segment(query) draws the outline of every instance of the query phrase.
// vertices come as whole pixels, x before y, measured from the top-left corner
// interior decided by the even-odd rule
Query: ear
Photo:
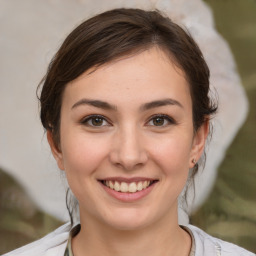
[[[59,169],[64,170],[63,158],[62,153],[58,147],[56,146],[54,141],[52,132],[48,130],[47,133],[47,139],[51,149],[51,151],[54,157],[59,168]]]
[[[194,136],[193,141],[190,157],[190,159],[189,168],[193,168],[200,158],[204,150],[205,143],[208,135],[209,129],[209,121],[206,121],[201,127],[200,126]]]

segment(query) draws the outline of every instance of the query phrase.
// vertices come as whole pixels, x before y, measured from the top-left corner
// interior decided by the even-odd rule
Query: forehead
[[[187,82],[183,71],[176,66],[169,56],[158,48],[152,48],[137,54],[128,56],[113,61],[96,68],[92,68],[88,70],[79,77],[68,84],[64,92],[63,102],[64,100],[74,101],[82,97],[90,98],[90,97],[102,99],[105,101],[113,101],[120,104],[126,101],[134,102],[141,101],[149,101],[157,99],[155,98],[171,97],[181,101],[186,101],[190,103],[191,99],[189,90],[189,86]]]

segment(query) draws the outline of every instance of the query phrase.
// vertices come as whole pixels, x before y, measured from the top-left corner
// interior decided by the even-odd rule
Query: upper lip
[[[122,177],[106,177],[108,178],[99,179],[99,181],[113,181],[124,182],[129,183],[133,182],[148,181],[154,181],[159,179],[150,178],[146,177],[134,177],[130,178]]]

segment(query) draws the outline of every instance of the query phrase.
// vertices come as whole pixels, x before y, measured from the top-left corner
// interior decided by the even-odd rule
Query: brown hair
[[[182,28],[163,15],[158,11],[146,11],[139,9],[114,9],[95,16],[85,21],[71,32],[65,40],[51,62],[46,75],[42,81],[42,89],[40,98],[41,108],[41,120],[45,129],[50,130],[53,134],[54,141],[57,147],[60,142],[59,132],[60,126],[60,115],[62,100],[62,95],[66,85],[71,81],[75,79],[91,67],[97,67],[120,57],[141,52],[155,46],[163,50],[177,66],[183,70],[190,87],[190,91],[192,100],[194,130],[196,131],[212,114],[216,112],[217,107],[212,103],[209,97],[209,69],[198,46],[189,34],[185,32]],[[193,170],[192,177],[197,172],[198,166],[197,164]]]

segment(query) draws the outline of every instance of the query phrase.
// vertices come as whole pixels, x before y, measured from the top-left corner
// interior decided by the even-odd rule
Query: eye
[[[151,118],[148,122],[147,124],[150,126],[157,126],[161,127],[166,126],[172,124],[176,124],[175,120],[172,118],[166,115],[156,115],[152,117]]]
[[[95,127],[109,126],[110,125],[108,121],[107,122],[106,118],[100,115],[92,115],[90,116],[89,116],[84,119],[83,119],[81,123],[88,126]]]

